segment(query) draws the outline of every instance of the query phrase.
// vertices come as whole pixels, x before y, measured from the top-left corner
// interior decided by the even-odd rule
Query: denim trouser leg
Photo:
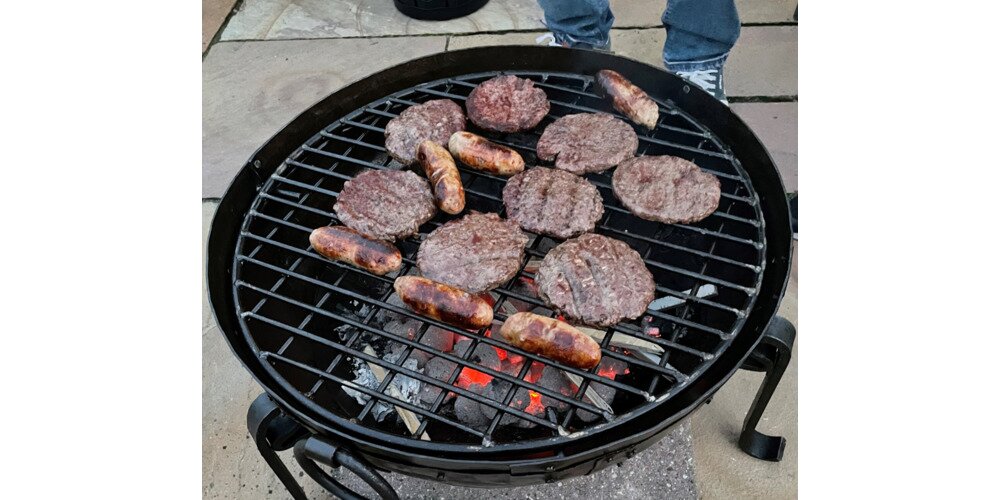
[[[538,0],[545,14],[545,24],[553,33],[557,42],[570,46],[582,46],[588,48],[607,49],[610,44],[610,31],[614,18],[609,7],[609,0]]]
[[[661,21],[667,30],[667,38],[664,45],[663,58],[668,68],[674,71],[721,68],[729,52],[737,41],[740,31],[740,23],[734,0],[669,0]]]

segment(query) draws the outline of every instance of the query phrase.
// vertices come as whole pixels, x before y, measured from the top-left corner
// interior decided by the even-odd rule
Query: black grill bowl
[[[777,308],[787,283],[791,252],[791,231],[788,207],[781,179],[766,149],[739,117],[708,94],[661,69],[608,53],[548,47],[500,46],[441,53],[398,65],[341,89],[298,116],[256,152],[237,175],[220,202],[209,236],[207,263],[208,294],[218,323],[235,355],[260,384],[286,411],[316,433],[348,444],[379,468],[452,483],[473,486],[501,486],[539,483],[591,473],[613,463],[619,463],[651,445],[710,396],[736,371],[758,342]],[[659,101],[684,112],[712,134],[737,161],[749,180],[758,209],[759,226],[763,237],[757,282],[747,306],[747,312],[721,350],[684,385],[618,419],[570,435],[490,446],[422,441],[386,432],[342,418],[306,397],[260,357],[237,306],[238,292],[234,284],[240,263],[235,258],[241,229],[261,189],[287,158],[328,125],[362,107],[397,92],[426,83],[455,76],[499,71],[563,73],[590,76],[602,69],[616,69]]]

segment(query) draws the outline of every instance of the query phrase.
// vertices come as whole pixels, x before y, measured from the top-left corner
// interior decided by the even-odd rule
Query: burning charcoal
[[[494,401],[502,402],[512,384],[502,381],[494,380],[493,384],[484,392],[484,396]],[[522,388],[517,391],[508,406],[513,409],[524,410],[530,400],[528,392]],[[532,422],[523,419],[523,418],[505,413],[501,418],[499,425],[514,425],[524,428],[529,428],[537,425]],[[499,410],[487,405],[479,404],[480,410],[489,423],[496,415]]]
[[[428,346],[441,352],[449,352],[453,349],[455,333],[436,327],[430,326],[421,338],[420,343]]]
[[[500,347],[494,347],[501,362],[501,370],[512,375],[518,375],[525,358],[521,355],[510,352]],[[499,322],[495,322],[491,330],[492,331],[498,331],[503,324]],[[503,337],[498,335],[495,339],[505,344],[507,343]]]
[[[480,343],[476,348],[473,354],[469,359],[474,363],[499,371],[501,366],[500,357],[496,348],[484,343]],[[462,358],[468,350],[471,340],[464,338],[454,344],[453,354]]]
[[[523,365],[524,358],[521,356],[508,356],[501,361],[500,371],[515,377],[519,375]]]
[[[598,368],[598,374],[602,377],[614,380],[618,375],[627,373],[627,363],[613,358],[603,357]],[[611,405],[614,399],[616,393],[615,389],[609,386],[591,381],[589,385],[605,402]],[[581,410],[576,413],[584,422],[592,422],[602,417],[592,412]]]
[[[523,388],[518,388],[515,392],[514,396],[508,406],[515,409],[522,410],[537,416],[542,416],[544,413],[544,408],[540,402],[540,394]],[[522,428],[530,428],[535,426],[536,424],[519,416],[509,414],[505,414],[500,420],[499,425],[513,425]],[[497,411],[489,407],[487,412],[484,408],[484,412],[492,417]]]
[[[463,423],[474,428],[485,428],[491,420],[481,411],[482,405],[464,396],[458,396],[455,405],[455,410],[457,418]],[[487,389],[482,385],[475,384],[468,387],[468,390],[475,393],[480,394]]]
[[[398,330],[399,326],[403,326],[402,331],[404,332],[412,327],[414,331],[423,323],[419,320],[387,309],[382,309],[374,316],[374,323],[389,331],[386,325],[391,322],[399,323],[394,330]],[[393,294],[385,301],[389,304],[400,308],[407,309],[401,298],[397,294]],[[400,334],[399,330],[391,332]]]
[[[458,364],[439,357],[434,357],[427,362],[424,368],[425,375],[443,381],[447,381]],[[420,400],[426,407],[430,407],[441,392],[441,388],[428,384],[423,384],[420,394]],[[443,402],[447,402],[449,397],[447,395]]]
[[[435,327],[429,327],[418,342],[440,352],[448,352],[452,349],[454,334],[450,331]],[[408,359],[415,359],[420,367],[423,367],[434,354],[415,348],[408,354]],[[404,344],[396,342],[389,342],[389,355],[385,358],[393,363],[408,346]],[[412,339],[416,336],[416,332],[412,332],[406,336]],[[386,325],[387,328],[398,323],[391,322]]]
[[[543,370],[541,378],[535,383],[545,388],[559,393],[569,397],[574,394],[574,389],[572,385],[569,381],[563,374],[561,370],[551,367],[547,367]],[[544,395],[539,399],[543,407],[552,407],[561,413],[569,408],[569,404]]]

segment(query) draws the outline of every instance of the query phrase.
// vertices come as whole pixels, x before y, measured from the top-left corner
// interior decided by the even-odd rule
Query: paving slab
[[[737,441],[743,420],[763,377],[762,373],[739,371],[716,393],[711,404],[703,406],[691,416],[698,489],[702,499],[708,500],[744,498],[781,500],[797,498],[798,432],[797,423],[797,373],[798,359],[797,348],[802,335],[799,330],[790,362],[757,429],[766,434],[784,436],[787,440],[783,460],[777,463],[758,460],[738,450]],[[792,272],[784,299],[779,308],[779,314],[793,323],[798,328],[797,314],[798,256],[797,244],[793,248]]]
[[[319,100],[347,84],[385,68],[405,61],[445,50],[446,37],[399,37],[378,39],[353,39],[253,42],[220,42],[212,46],[203,64],[203,198],[221,197],[232,178],[254,151],[293,118]]]
[[[794,14],[798,4],[798,0],[736,0],[737,10],[739,14],[741,23],[782,23],[795,22]]]
[[[756,134],[768,149],[780,173],[787,192],[797,192],[798,175],[797,170],[797,133],[798,129],[797,116],[797,102],[779,102],[777,103],[735,103],[730,106],[748,125]]]
[[[468,16],[446,21],[424,21],[412,19],[398,12],[389,0],[245,0],[231,20],[222,36],[221,40],[247,40],[360,37],[441,34],[461,34],[544,29],[544,15],[536,0],[492,0],[478,11]],[[611,7],[616,19],[614,25],[618,28],[658,27],[666,4],[664,0],[611,0]],[[737,0],[737,7],[743,23],[791,22],[796,0]]]
[[[797,96],[797,28],[793,26],[768,26],[764,27],[744,27],[740,38],[729,59],[725,71],[727,94],[733,97],[756,96]],[[612,29],[612,48],[615,53],[662,68],[662,48],[667,33],[661,28],[643,29]],[[452,36],[449,41],[449,50],[478,46],[499,45],[533,45],[538,33],[481,34],[477,35]]]
[[[202,0],[202,29],[203,35],[202,50],[203,54],[207,49],[211,41],[219,30],[227,17],[234,7],[236,0]]]
[[[612,13],[616,16],[614,27],[620,28],[649,27],[660,26],[660,21],[667,2],[663,0],[611,0]],[[767,23],[792,22],[797,0],[735,0],[741,23]]]
[[[726,86],[727,94],[733,96],[797,96],[797,26],[759,26],[742,28],[740,38],[731,53],[725,68]]]
[[[333,38],[466,33],[536,29],[542,29],[542,11],[535,0],[493,0],[471,15],[447,21],[423,21],[410,18],[397,11],[390,0],[246,0],[233,16],[222,35],[221,40],[246,40],[304,38]]]

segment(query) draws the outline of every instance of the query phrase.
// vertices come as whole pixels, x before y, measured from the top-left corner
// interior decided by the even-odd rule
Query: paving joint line
[[[731,103],[782,103],[797,102],[797,95],[777,95],[773,96],[769,95],[757,95],[753,96],[727,96],[728,101]]]
[[[209,48],[215,43],[238,42],[266,42],[289,41],[330,40],[355,39],[379,39],[425,37],[446,37],[446,51],[451,38],[468,36],[543,33],[549,32],[544,27],[538,28],[474,31],[463,31],[451,33],[425,33],[403,34],[368,35],[345,36],[335,37],[311,37],[267,38],[247,38],[219,39],[229,21],[228,17],[226,22],[216,35],[215,39]],[[611,28],[612,31],[631,30],[664,29],[660,23],[653,25],[617,26]],[[785,22],[745,23],[740,25],[744,27],[792,26],[797,26],[797,22]],[[245,0],[239,0],[239,5]]]
[[[237,12],[241,9],[245,1],[246,0],[236,0],[232,8],[204,50],[202,55],[203,63],[213,46],[221,41],[221,36],[227,27],[230,21],[235,14]]]

